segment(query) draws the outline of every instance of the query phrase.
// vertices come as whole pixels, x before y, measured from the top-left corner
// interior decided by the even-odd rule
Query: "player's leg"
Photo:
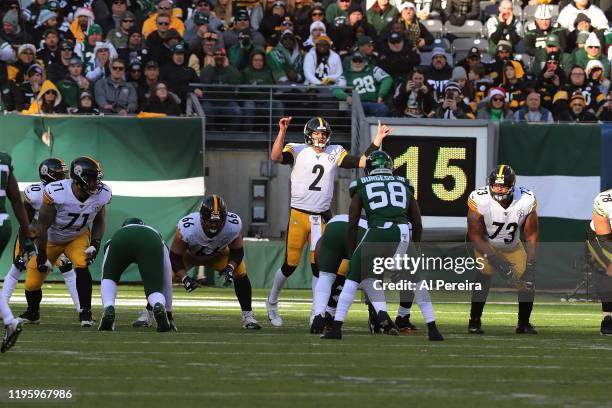
[[[410,333],[418,330],[418,328],[410,322],[411,310],[415,295],[414,291],[408,290],[400,291],[400,302],[398,306],[397,317],[396,315],[395,323],[401,333]],[[411,257],[416,257],[417,255],[414,245],[411,245],[407,254]],[[411,281],[416,281],[415,276],[411,276]]]
[[[166,311],[169,323],[172,331],[178,331],[175,322],[173,318],[173,288],[172,290],[173,275],[168,248],[164,244],[164,276],[163,291],[164,297],[166,301]]]
[[[133,260],[129,249],[130,247],[119,242],[112,242],[104,256],[102,264],[102,276],[100,290],[103,308],[102,314],[98,328],[99,331],[113,331],[115,327],[115,321],[116,315],[115,306],[115,302],[117,294],[117,285],[122,274]]]
[[[612,266],[612,254],[604,249],[600,244],[593,231],[589,228],[587,235],[588,235],[587,247],[591,256],[602,269],[600,273],[595,273],[595,287],[598,295],[601,300],[602,314],[602,319],[600,327],[600,335],[612,336],[612,277],[606,273]]]
[[[20,320],[26,324],[36,324],[40,323],[40,305],[42,298],[42,285],[49,273],[42,273],[38,271],[37,264],[37,257],[33,256],[29,261],[27,265],[25,284],[25,295],[27,303],[27,310],[19,316]],[[62,252],[64,247],[60,245],[55,245],[49,243],[46,248],[48,263],[53,265]]]
[[[537,334],[537,332],[530,322],[530,317],[532,312],[535,294],[534,286],[526,287],[523,285],[517,285],[518,291],[517,297],[518,299],[518,322],[515,330],[517,334]],[[513,269],[514,273],[514,280],[520,283],[523,275],[526,269],[527,255],[522,242],[519,242],[513,250],[501,253],[505,258],[514,265]]]
[[[474,285],[474,289],[472,290],[470,316],[468,324],[468,333],[473,334],[484,334],[482,327],[481,319],[491,285],[491,279],[493,272],[493,268],[481,254],[476,251],[474,253],[474,259],[478,258],[482,261],[483,267],[481,270],[476,269],[473,281]]]
[[[15,319],[4,296],[0,296],[0,317],[5,325],[5,330],[0,347],[0,352],[4,353],[10,349],[15,343],[22,329],[22,323],[17,319]],[[0,257],[10,240],[11,230],[10,220],[6,219],[0,226]]]
[[[65,246],[64,252],[73,264],[76,274],[76,284],[81,310],[79,314],[79,320],[82,327],[93,327],[93,320],[91,304],[92,292],[92,277],[88,265],[87,257],[85,252],[89,245],[89,231],[87,228],[83,233]]]
[[[68,290],[75,306],[76,310],[79,314],[81,310],[80,305],[76,283],[76,273],[73,268],[72,262],[70,260],[65,254],[61,254],[56,263],[63,277],[66,287]]]
[[[319,269],[317,264],[315,261],[315,252],[316,246],[325,230],[325,221],[322,215],[310,215],[309,218],[310,228],[307,239],[309,247],[309,259],[311,268],[312,276],[311,282],[312,298],[314,304],[315,289],[319,279]],[[314,308],[311,309],[310,325],[314,318]]]
[[[12,295],[18,283],[19,278],[22,271],[25,270],[25,264],[24,260],[20,256],[19,251],[19,240],[17,236],[14,244],[13,257],[13,261],[8,272],[5,277],[2,288],[2,296],[8,304]],[[0,233],[0,237],[4,234]],[[0,229],[4,227],[5,226],[1,226]]]

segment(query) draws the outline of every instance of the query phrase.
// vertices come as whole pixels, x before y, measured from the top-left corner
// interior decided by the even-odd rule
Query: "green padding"
[[[282,265],[285,253],[285,241],[253,242],[246,241],[245,244],[245,256],[247,264],[247,271],[250,280],[254,288],[270,288],[273,282],[275,273]],[[305,249],[300,261],[300,265],[287,281],[285,287],[288,288],[311,288],[311,284],[312,274],[307,250]]]

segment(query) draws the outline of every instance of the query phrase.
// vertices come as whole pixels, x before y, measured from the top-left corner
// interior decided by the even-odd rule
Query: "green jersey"
[[[384,70],[377,66],[368,63],[362,71],[353,71],[349,69],[344,71],[344,76],[347,86],[354,88],[359,95],[362,101],[372,102],[376,102],[379,97],[384,98],[389,92],[392,86],[392,79]],[[333,92],[334,96],[341,100],[345,100],[348,94],[340,88],[336,88]]]
[[[13,170],[12,164],[12,160],[9,154],[0,151],[0,214],[6,214],[6,201],[8,185],[9,176]]]
[[[363,177],[359,179],[352,181],[349,187],[350,195],[358,194],[360,198],[365,211],[368,224],[370,228],[382,226],[387,222],[392,222],[396,224],[405,224],[409,223],[407,212],[411,198],[413,199],[412,189],[408,181],[403,177],[390,174],[377,174]]]

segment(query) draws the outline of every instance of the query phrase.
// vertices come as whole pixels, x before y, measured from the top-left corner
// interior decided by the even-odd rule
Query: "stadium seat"
[[[447,33],[451,34],[459,38],[471,38],[475,37],[480,38],[482,37],[483,29],[483,24],[478,20],[467,20],[463,26],[456,26],[451,24],[447,21],[445,25],[445,29]]]
[[[463,60],[461,59],[465,58],[469,50],[473,47],[478,48],[483,55],[487,52],[488,44],[487,39],[462,38],[458,38],[453,42],[452,46],[456,61]]]
[[[432,44],[426,46],[419,51],[424,52],[431,51],[435,48],[439,47],[443,48],[446,52],[450,52],[451,50],[451,44],[449,40],[445,38],[436,38]]]
[[[421,52],[420,54],[421,60],[420,65],[423,66],[427,66],[431,64],[432,56],[432,52]]]
[[[440,20],[436,20],[428,19],[429,20],[422,21],[422,22],[427,29],[434,37],[439,38],[443,37],[444,33],[444,27],[441,21]]]

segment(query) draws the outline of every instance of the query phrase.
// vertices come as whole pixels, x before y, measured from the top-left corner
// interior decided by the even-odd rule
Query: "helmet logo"
[[[82,166],[78,165],[75,165],[74,170],[75,175],[80,176],[82,175]]]
[[[42,165],[40,169],[40,174],[43,175],[48,175],[48,172],[49,170],[47,165]]]
[[[502,184],[503,186],[504,182],[504,176],[502,175],[503,176],[498,176],[495,181],[495,184]]]

